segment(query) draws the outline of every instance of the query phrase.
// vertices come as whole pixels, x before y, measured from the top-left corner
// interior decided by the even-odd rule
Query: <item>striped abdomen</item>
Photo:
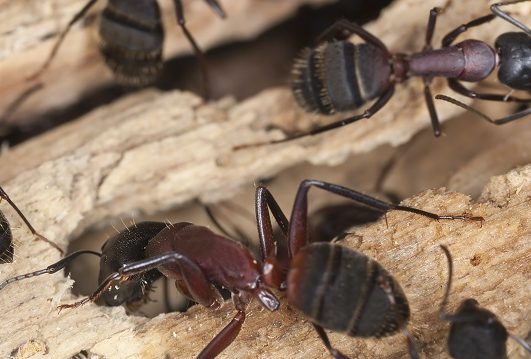
[[[102,15],[99,32],[101,40],[101,51],[107,64],[114,73],[118,82],[129,85],[141,86],[154,82],[162,67],[162,47],[164,35],[158,3],[154,0],[110,0]]]
[[[386,54],[379,49],[369,44],[363,44],[355,45],[347,41],[337,41],[335,42],[326,42],[314,49],[305,49],[295,63],[293,67],[292,89],[296,99],[300,105],[309,111],[315,111],[326,114],[357,109],[366,102],[380,96],[389,86],[391,68]]]
[[[5,263],[12,263],[13,259],[14,250],[12,240],[12,234],[10,228],[9,223],[2,212],[0,210],[0,264]]]
[[[314,323],[327,329],[345,333],[351,336],[370,337],[380,337],[393,334],[407,323],[410,314],[407,300],[397,281],[379,264],[365,255],[341,246],[328,243],[314,243],[301,249],[293,259],[288,276],[288,300],[291,305],[301,311]],[[392,300],[383,288],[383,284],[389,285]]]

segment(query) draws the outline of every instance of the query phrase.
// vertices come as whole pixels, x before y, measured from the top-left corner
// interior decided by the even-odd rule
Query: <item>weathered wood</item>
[[[452,310],[465,297],[474,297],[483,305],[496,313],[511,332],[525,336],[531,328],[527,319],[530,314],[529,283],[531,243],[530,239],[531,201],[531,165],[491,179],[483,193],[482,202],[473,204],[466,195],[438,190],[427,191],[405,202],[409,205],[440,213],[469,213],[483,216],[485,221],[482,227],[475,223],[456,221],[433,221],[415,215],[396,212],[388,214],[388,227],[383,219],[374,224],[353,229],[341,244],[364,252],[377,260],[396,276],[408,296],[412,310],[411,330],[417,339],[423,357],[443,357],[447,325],[437,319],[437,306],[442,296],[447,276],[446,261],[437,244],[447,244],[454,256],[455,271],[454,284],[449,306]],[[62,303],[73,300],[72,295],[61,295],[66,279],[57,274],[10,285],[1,291],[3,314],[0,323],[0,352],[4,356],[21,346],[27,351],[16,358],[29,357],[28,350],[56,358],[67,358],[83,349],[107,358],[192,358],[233,315],[231,304],[227,303],[216,313],[197,306],[182,314],[176,313],[159,316],[151,320],[125,315],[123,308],[108,308],[90,305],[57,313],[48,299],[58,295]],[[282,300],[281,310],[272,314],[253,303],[241,334],[221,356],[225,358],[278,358],[329,357],[310,325]],[[403,337],[399,335],[380,340],[362,340],[332,333],[333,344],[349,355],[361,358],[403,358],[407,352]],[[57,258],[57,253],[41,242],[33,243],[23,226],[14,232],[20,243],[15,264],[0,266],[1,279],[39,267]],[[52,227],[58,219],[27,210],[37,228]],[[509,343],[510,358],[525,357],[513,343]],[[39,195],[36,186],[25,187],[29,196]],[[62,220],[63,227],[70,220],[68,213]],[[15,216],[9,215],[13,223],[20,223]],[[26,211],[30,202],[21,200]],[[75,190],[69,194],[78,197]],[[67,214],[59,211],[56,216]]]

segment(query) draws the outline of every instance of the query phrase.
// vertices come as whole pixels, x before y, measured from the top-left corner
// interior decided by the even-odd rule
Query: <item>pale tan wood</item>
[[[484,216],[485,222],[481,228],[477,223],[454,221],[433,221],[416,215],[393,212],[387,215],[388,227],[384,219],[371,225],[350,229],[351,234],[340,244],[363,252],[377,260],[396,276],[409,299],[412,311],[410,330],[415,334],[423,357],[445,358],[444,349],[447,325],[437,319],[437,311],[447,276],[446,260],[437,245],[446,243],[454,256],[455,274],[449,307],[452,311],[465,297],[473,297],[498,315],[510,332],[524,336],[531,328],[527,319],[530,315],[529,284],[531,244],[530,240],[531,201],[531,165],[492,179],[483,192],[482,202],[472,204],[469,197],[442,189],[427,191],[404,202],[409,205],[440,213],[467,213]],[[4,313],[0,322],[0,354],[5,355],[22,346],[25,353],[47,353],[44,357],[67,358],[83,349],[107,358],[193,358],[209,340],[233,315],[232,305],[228,302],[217,313],[197,306],[183,314],[175,313],[159,316],[151,320],[125,314],[123,308],[107,308],[90,305],[57,313],[49,300],[63,290],[66,280],[60,275],[31,279],[7,287],[0,292]],[[310,325],[287,304],[281,295],[282,307],[278,312],[270,313],[253,303],[241,334],[220,357],[226,358],[328,358],[327,354]],[[407,351],[403,337],[399,335],[380,340],[349,338],[340,334],[331,334],[334,344],[350,356],[362,358],[396,358],[406,356]],[[58,258],[57,252],[40,242],[32,242],[23,226],[13,232],[19,240],[17,260],[13,265],[1,265],[1,279],[36,268]],[[27,210],[32,207],[32,201],[17,198],[38,228],[53,227],[58,218]],[[66,215],[61,223],[66,235],[74,229],[66,223],[72,222],[71,215],[57,209],[56,215]],[[509,341],[510,358],[523,358],[524,354]],[[24,186],[27,196],[38,196],[38,186]],[[21,226],[18,219],[6,210],[15,227]],[[58,298],[64,303],[74,299],[68,294]],[[49,198],[56,192],[46,192]],[[55,202],[67,202],[56,197]],[[18,358],[30,356],[19,354]]]
[[[59,34],[74,14],[80,10],[88,0],[69,1],[65,0],[29,0],[21,1],[5,0],[0,2],[0,77],[3,81],[0,85],[0,114],[4,111],[13,100],[34,83],[24,80],[39,69],[48,55]],[[105,65],[99,53],[97,33],[98,22],[92,21],[88,25],[78,24],[74,26],[66,38],[55,60],[41,78],[45,86],[44,90],[36,93],[21,107],[6,120],[13,122],[19,122],[25,119],[53,109],[65,107],[75,102],[84,95],[112,82],[112,73]],[[303,4],[318,6],[333,0],[312,0],[268,1],[258,0],[220,1],[228,16],[225,20],[220,19],[202,0],[183,1],[187,26],[202,48],[206,49],[231,41],[249,39],[293,14]],[[165,28],[164,57],[170,58],[178,54],[191,53],[191,47],[176,24],[173,0],[160,1]],[[105,5],[105,1],[99,1],[91,12],[93,20]]]

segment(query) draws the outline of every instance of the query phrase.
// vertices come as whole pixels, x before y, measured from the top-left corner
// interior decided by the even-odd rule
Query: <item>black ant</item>
[[[157,78],[162,68],[162,50],[164,34],[161,18],[160,8],[156,0],[109,0],[102,13],[99,27],[100,43],[100,50],[108,66],[113,72],[117,81],[125,85],[144,86],[153,83]],[[203,89],[205,96],[209,98],[208,75],[205,56],[186,26],[183,8],[181,0],[173,0],[176,14],[177,22],[191,46],[200,65],[203,78]],[[58,38],[45,62],[37,72],[30,76],[30,79],[36,79],[48,68],[71,27],[77,22],[82,19],[98,0],[89,0],[85,5],[69,22]],[[34,92],[41,88],[43,84],[37,84],[29,89],[12,103],[8,112],[12,112]],[[225,18],[226,14],[217,0],[204,0],[220,18]]]
[[[237,149],[259,145],[280,143],[332,130],[359,120],[369,118],[383,108],[393,95],[396,83],[401,83],[414,76],[422,77],[424,84],[424,94],[435,136],[440,136],[441,130],[430,87],[433,77],[446,77],[450,88],[454,91],[465,96],[494,101],[530,102],[531,98],[521,98],[509,95],[482,94],[469,90],[462,85],[460,81],[478,82],[484,79],[500,65],[499,80],[512,88],[530,90],[529,73],[531,66],[530,60],[531,48],[529,35],[521,33],[506,33],[498,37],[495,44],[496,50],[484,42],[472,38],[453,45],[457,36],[469,29],[486,23],[501,15],[499,11],[476,19],[458,27],[444,36],[441,49],[432,49],[432,41],[437,17],[444,9],[435,7],[430,12],[423,51],[411,54],[391,53],[382,41],[358,25],[346,20],[339,20],[322,34],[317,47],[304,50],[293,66],[292,90],[297,101],[306,110],[326,114],[354,110],[371,100],[377,100],[362,113],[315,129],[307,133],[295,135],[284,139],[236,146]],[[354,44],[346,39],[353,34],[360,36],[366,43]],[[517,116],[512,116],[499,121],[502,124],[530,114],[525,111]],[[530,0],[517,0],[494,5],[497,10],[500,5],[516,3]]]
[[[447,303],[452,281],[453,270],[452,257],[447,247],[443,245],[439,245],[446,255],[448,262],[448,280],[444,296],[440,305],[439,314],[442,319],[450,322],[450,330],[448,340],[448,349],[452,358],[459,359],[472,359],[476,358],[487,359],[502,359],[507,358],[506,347],[506,342],[509,335],[506,329],[493,312],[481,307],[475,299],[465,299],[458,308],[456,312],[452,314],[445,312],[445,307]],[[531,347],[524,340],[513,335],[509,336],[522,346],[526,351],[531,352]]]
[[[271,193],[264,187],[257,187],[255,206],[260,248],[259,263],[242,244],[217,234],[206,227],[184,222],[169,225],[162,223],[146,222],[138,224],[136,233],[120,233],[116,238],[127,239],[119,246],[117,241],[104,245],[103,252],[108,251],[108,257],[100,256],[109,263],[118,262],[122,264],[115,272],[110,273],[90,296],[71,304],[62,305],[58,308],[73,308],[109,295],[111,300],[117,300],[116,291],[123,291],[127,282],[132,279],[131,291],[124,296],[130,297],[134,291],[142,288],[142,282],[151,273],[173,279],[178,289],[195,302],[209,308],[218,308],[223,300],[215,285],[230,290],[237,313],[221,332],[203,349],[197,358],[213,358],[227,348],[237,336],[246,317],[246,307],[253,297],[269,311],[278,310],[280,302],[270,289],[286,291],[289,304],[303,313],[309,318],[327,349],[336,359],[346,357],[331,345],[324,328],[359,337],[380,337],[393,334],[402,329],[406,333],[411,356],[416,357],[413,341],[405,329],[409,316],[409,308],[406,297],[396,280],[377,262],[358,252],[327,242],[309,243],[307,223],[307,199],[309,188],[315,187],[363,204],[383,213],[393,210],[404,211],[424,216],[434,220],[451,219],[482,221],[482,217],[464,216],[442,216],[411,207],[390,204],[338,185],[315,180],[304,180],[299,187],[289,222]],[[0,289],[10,283],[37,275],[54,272],[81,253],[76,252],[43,270],[9,279],[0,284]],[[269,210],[273,215],[287,239],[285,250],[275,242]]]
[[[0,263],[12,263],[14,256],[14,252],[13,239],[9,223],[3,213],[0,210]],[[36,231],[21,211],[6,193],[2,187],[0,187],[0,201],[5,200],[17,213],[37,240],[38,239],[43,240],[58,250],[63,255],[63,250],[59,246]]]

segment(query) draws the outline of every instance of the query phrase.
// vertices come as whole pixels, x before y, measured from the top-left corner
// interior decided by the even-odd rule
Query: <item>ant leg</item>
[[[489,122],[495,125],[501,125],[520,119],[529,115],[531,115],[531,107],[515,113],[506,116],[498,119],[493,119],[485,114],[472,107],[465,104],[451,97],[439,94],[435,96],[435,99],[446,101],[458,106],[464,109],[474,113]]]
[[[55,243],[51,241],[36,231],[21,211],[10,198],[1,186],[0,188],[0,201],[2,199],[6,200],[22,219],[32,234],[38,239],[42,240],[46,242],[55,248],[59,251],[62,256],[65,252]]]
[[[206,2],[219,17],[223,19],[226,18],[226,15],[222,7],[217,0],[205,0]]]
[[[425,99],[428,109],[432,125],[433,131],[435,137],[439,137],[441,135],[440,124],[438,117],[437,112],[435,108],[430,86],[431,79],[427,78],[424,78],[425,85],[424,88],[424,93]]]
[[[279,140],[267,141],[248,144],[237,145],[232,148],[235,150],[240,150],[246,148],[272,144],[277,144],[287,142],[304,137],[316,135],[331,130],[344,126],[359,120],[369,118],[379,111],[387,103],[394,93],[394,85],[391,85],[382,96],[377,99],[376,102],[361,114],[350,117],[315,129],[307,133],[299,134]]]
[[[522,2],[526,2],[530,0],[514,0],[512,1],[507,1],[493,4],[490,8],[492,13],[510,23],[515,26],[519,28],[529,35],[531,35],[531,30],[526,26],[512,17],[507,13],[501,10],[500,7],[503,6],[510,5]]]
[[[435,7],[430,10],[430,11],[428,23],[426,33],[424,49],[422,50],[427,50],[432,49],[432,40],[436,23],[436,20],[437,16],[444,12],[444,8]]]
[[[348,359],[348,357],[343,354],[338,350],[332,347],[329,339],[328,336],[322,327],[316,324],[312,323],[315,329],[329,353],[336,359]]]
[[[181,0],[173,0],[176,12],[177,22],[191,46],[192,46],[194,54],[197,59],[199,63],[200,69],[202,76],[202,90],[204,95],[206,99],[210,98],[209,78],[207,62],[203,52],[198,45],[186,26],[184,15],[183,8]]]
[[[51,62],[56,55],[59,48],[67,34],[73,25],[83,17],[88,11],[98,0],[89,0],[87,4],[76,14],[74,16],[69,22],[66,27],[60,35],[48,57],[45,62],[38,71],[29,77],[29,79],[34,79],[40,76],[49,66]]]
[[[530,352],[531,352],[531,345],[525,340],[524,339],[514,335],[510,334],[509,335],[510,337],[527,351]]]
[[[207,359],[216,357],[218,355],[232,343],[238,335],[244,322],[246,314],[244,310],[238,310],[238,311],[234,318],[221,330],[208,344],[201,352],[197,357],[197,359]]]
[[[275,257],[276,247],[273,237],[273,231],[269,214],[269,209],[283,232],[287,237],[289,227],[289,223],[285,215],[271,193],[266,187],[258,186],[255,193],[255,209],[258,231],[262,260]]]
[[[489,14],[473,20],[465,24],[463,24],[446,34],[443,38],[442,43],[442,47],[447,47],[451,45],[460,34],[464,32],[473,27],[479,26],[485,23],[492,21],[496,16],[492,14]]]
[[[42,89],[44,86],[42,82],[38,82],[28,88],[22,93],[15,98],[7,107],[0,118],[2,122],[8,123],[9,119],[23,103],[35,93]]]
[[[484,93],[478,93],[467,88],[460,82],[456,79],[448,79],[448,84],[451,89],[456,92],[464,96],[476,99],[486,100],[490,101],[509,102],[513,102],[524,103],[531,102],[531,98],[521,98],[517,97],[498,94]]]
[[[289,245],[290,257],[293,257],[299,249],[306,245],[308,236],[307,231],[307,198],[309,189],[313,186],[334,194],[347,198],[380,211],[383,213],[393,210],[408,212],[420,215],[431,219],[438,220],[446,219],[455,220],[478,221],[482,222],[484,218],[464,215],[440,215],[411,207],[391,204],[339,185],[312,179],[308,179],[301,182],[298,189],[295,199],[290,220],[289,237]]]
[[[44,269],[39,270],[25,274],[16,276],[12,278],[6,280],[0,284],[0,290],[9,284],[14,282],[44,274],[52,274],[57,272],[62,269],[70,262],[76,258],[80,255],[85,254],[92,254],[101,257],[101,253],[88,250],[83,250],[81,251],[77,251],[63,258],[57,262],[48,266]]]
[[[404,329],[404,334],[406,337],[407,344],[409,353],[411,358],[414,359],[420,359],[416,347],[413,336],[411,334],[407,329]]]
[[[379,48],[391,58],[391,54],[383,42],[375,36],[360,26],[356,24],[345,19],[342,19],[337,21],[328,28],[318,37],[317,42],[319,43],[335,39],[340,35],[349,34],[355,34],[359,36],[368,43],[369,43]],[[346,37],[342,36],[340,37],[344,39]]]
[[[128,277],[146,272],[165,264],[173,263],[177,264],[180,269],[184,279],[189,287],[190,293],[198,303],[202,304],[208,307],[213,304],[215,297],[211,292],[211,286],[201,270],[193,261],[186,257],[177,253],[165,253],[153,257],[125,264],[115,272],[111,273],[106,279],[101,282],[95,292],[81,300],[71,304],[60,305],[58,309],[77,307],[96,300],[109,288],[113,281],[120,280],[126,280]],[[193,282],[193,286],[188,285]]]

